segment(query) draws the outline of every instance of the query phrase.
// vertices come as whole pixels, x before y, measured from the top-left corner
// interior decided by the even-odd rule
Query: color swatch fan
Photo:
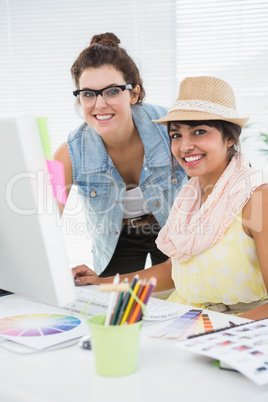
[[[160,338],[178,340],[176,341],[187,339],[188,336],[190,336],[202,333],[210,332],[213,328],[212,324],[208,315],[209,314],[204,313],[199,309],[192,309],[187,312],[173,321],[169,324],[151,335],[151,336]]]

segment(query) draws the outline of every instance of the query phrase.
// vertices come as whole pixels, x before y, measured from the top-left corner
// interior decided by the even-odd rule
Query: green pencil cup
[[[123,376],[131,374],[136,371],[137,367],[139,337],[142,321],[133,324],[120,326],[118,325],[104,327],[105,315],[100,315],[98,316],[94,316],[88,320],[89,327],[90,327],[92,347],[94,353],[96,373],[103,376],[109,376],[113,377],[118,376]]]

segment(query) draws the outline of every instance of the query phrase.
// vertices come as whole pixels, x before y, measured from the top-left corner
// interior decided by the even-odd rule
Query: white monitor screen
[[[0,288],[12,292],[28,297],[37,301],[59,306],[63,306],[75,300],[74,284],[68,262],[63,237],[59,223],[60,219],[57,203],[54,198],[37,122],[35,116],[25,116],[18,118],[4,118],[0,119],[0,215]]]

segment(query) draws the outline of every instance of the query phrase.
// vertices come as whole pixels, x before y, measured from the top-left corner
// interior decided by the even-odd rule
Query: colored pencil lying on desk
[[[125,296],[123,302],[122,306],[119,313],[116,323],[116,325],[120,325],[121,321],[125,311],[131,295],[129,291]],[[133,279],[130,286],[132,290],[133,290],[139,278],[139,276],[140,275],[136,274]]]
[[[133,292],[130,297],[126,308],[121,321],[120,324],[121,325],[122,325],[126,322],[130,312],[132,306],[135,299],[134,298],[133,294],[136,295],[142,283],[142,280],[138,280],[134,287]]]
[[[125,294],[124,292],[120,292],[118,296],[114,311],[110,324],[111,325],[115,325],[123,302],[123,298]],[[123,283],[128,283],[128,278],[124,279]]]
[[[152,292],[156,285],[156,278],[154,277],[152,278],[151,278],[144,288],[144,289],[140,298],[140,301],[144,303],[145,299],[147,299],[147,303]],[[141,311],[141,305],[138,303],[136,306],[134,311],[132,315],[129,320],[128,324],[131,324],[137,322],[138,316]],[[147,298],[147,294],[149,291],[150,288],[150,293],[148,297]]]
[[[139,300],[140,298],[142,293],[146,284],[147,284],[148,280],[144,279],[146,280],[143,280],[141,286],[140,286],[136,295]],[[137,303],[136,299],[133,304],[127,319],[127,322],[129,322],[130,318],[132,315],[134,311],[137,304]]]

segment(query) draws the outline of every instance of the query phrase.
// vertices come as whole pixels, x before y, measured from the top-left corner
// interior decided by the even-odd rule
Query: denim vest
[[[123,220],[126,185],[114,165],[104,146],[101,136],[94,131],[90,126],[85,123],[69,134],[67,143],[73,170],[73,183],[78,186],[78,190],[84,209],[89,233],[92,239],[92,247],[95,272],[99,275],[104,271],[113,255],[119,238]],[[170,149],[170,142],[166,127],[153,122],[150,120],[162,118],[167,112],[166,108],[148,104],[132,106],[132,116],[144,146],[145,153],[140,178],[139,185],[144,197],[152,212],[161,227],[166,223],[170,209],[179,190],[186,181],[186,174],[175,160],[173,172]]]

